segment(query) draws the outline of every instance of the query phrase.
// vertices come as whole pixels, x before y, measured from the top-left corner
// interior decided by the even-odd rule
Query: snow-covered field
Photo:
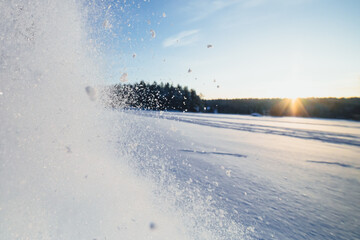
[[[172,190],[178,198],[172,202],[179,206],[201,199],[202,212],[210,211],[217,230],[227,231],[231,222],[242,227],[243,238],[264,239],[360,239],[360,161],[360,123],[351,121],[292,118],[253,117],[249,116],[154,112],[131,112],[119,113],[122,123],[126,122],[125,136],[119,142],[121,148],[133,156],[132,163],[146,175],[169,186],[177,188]],[[195,210],[193,217],[199,218]]]
[[[97,27],[101,27],[97,19],[103,8],[90,7],[84,10],[82,1],[63,0],[59,1],[0,1],[0,240],[22,239],[53,240],[173,239],[360,239],[360,161],[360,122],[290,118],[278,118],[139,111],[119,111],[106,109],[94,96],[89,97],[86,93],[104,77],[101,70],[101,43],[91,39],[95,29],[88,25],[87,17],[93,17]]]
[[[16,109],[2,109],[0,188],[0,239],[333,239],[360,239],[359,223],[360,217],[360,182],[359,145],[360,123],[351,121],[290,118],[251,117],[247,116],[111,110],[93,111],[93,103],[84,97],[84,102],[78,99],[87,110],[83,112],[71,107],[59,112],[51,106],[47,111],[54,110],[53,114],[37,115],[32,112],[43,108],[35,107],[28,111],[28,107]],[[21,111],[21,115],[8,114],[12,111]],[[100,114],[97,118],[93,119],[94,114]]]

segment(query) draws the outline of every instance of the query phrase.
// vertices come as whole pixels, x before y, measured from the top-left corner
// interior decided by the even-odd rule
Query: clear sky
[[[102,11],[98,16],[96,37],[98,41],[103,43],[102,50],[105,73],[107,83],[118,83],[122,81],[133,83],[143,80],[147,82],[169,82],[188,86],[203,94],[205,98],[241,98],[296,97],[343,97],[360,96],[360,0],[354,0],[207,0],[157,0],[123,1],[118,2],[108,1],[102,2]],[[127,78],[120,78],[126,72]]]

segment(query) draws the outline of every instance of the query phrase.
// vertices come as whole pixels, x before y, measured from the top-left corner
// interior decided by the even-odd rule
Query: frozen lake
[[[223,237],[233,224],[243,227],[243,234],[238,238],[253,239],[360,239],[360,161],[360,123],[351,121],[290,118],[257,117],[233,115],[131,111],[124,113],[117,113],[124,128],[119,143],[124,152],[132,156],[131,164],[141,171],[144,175],[154,179],[165,188],[171,186],[167,198],[173,193],[176,199],[171,203],[194,214],[194,218],[202,219],[189,203],[201,199],[202,205],[207,204],[209,218],[214,218],[213,222],[217,222],[217,231],[224,231]]]

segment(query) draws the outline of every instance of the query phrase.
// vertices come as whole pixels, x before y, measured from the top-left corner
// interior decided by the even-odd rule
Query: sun
[[[294,116],[308,116],[307,110],[305,108],[302,102],[302,99],[298,97],[294,98],[291,98],[290,101],[291,101],[290,105],[291,115]]]
[[[300,98],[300,97],[295,96],[297,97],[292,97],[288,98],[291,100],[291,105],[295,105],[297,101],[298,102]]]

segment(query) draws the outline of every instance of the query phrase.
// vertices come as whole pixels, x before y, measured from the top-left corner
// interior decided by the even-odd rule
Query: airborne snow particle
[[[152,38],[155,38],[156,36],[156,34],[154,30],[152,28],[150,31]]]
[[[165,19],[166,16],[166,13],[164,11],[162,15]]]
[[[189,67],[188,72],[189,73],[193,72],[192,71]]]
[[[212,44],[208,44],[207,47],[208,48],[212,48],[214,46]]]
[[[112,28],[112,24],[109,24],[111,23],[107,20],[106,19],[103,23],[103,27],[106,29],[111,29]]]
[[[120,78],[120,81],[123,82],[127,82],[128,80],[128,74],[127,73],[123,73]]]
[[[0,91],[0,96],[3,95],[3,92]]]
[[[220,88],[219,84],[218,86],[217,84],[217,88]]]
[[[135,58],[136,57],[136,53],[133,53],[132,57]]]
[[[91,99],[89,100],[95,101],[96,99],[96,91],[93,87],[89,86],[88,85],[85,89],[87,94],[88,94],[89,98]]]
[[[154,222],[150,222],[149,227],[152,231],[153,230],[156,228],[156,224]]]
[[[70,146],[66,146],[67,153],[72,153],[72,151]]]

